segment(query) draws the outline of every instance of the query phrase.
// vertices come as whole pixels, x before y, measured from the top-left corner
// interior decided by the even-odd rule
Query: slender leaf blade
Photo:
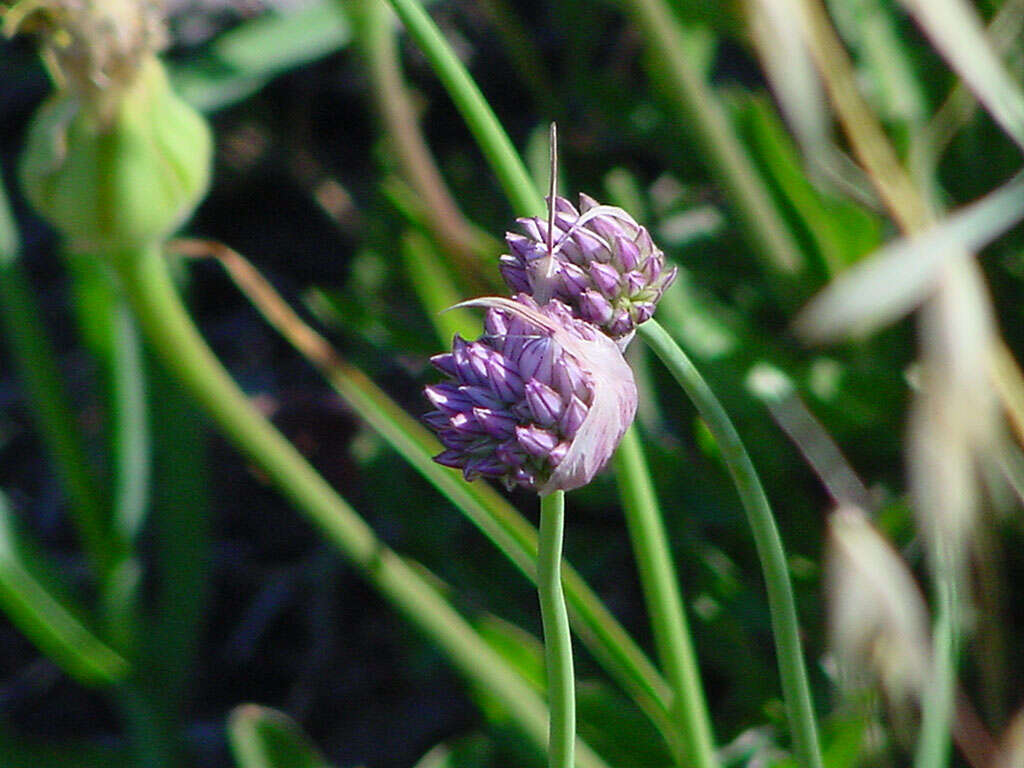
[[[14,518],[4,498],[0,495],[0,605],[13,623],[48,656],[70,675],[83,684],[90,686],[110,685],[123,679],[129,671],[129,662],[94,633],[81,618],[85,614],[58,586],[55,569],[47,566],[47,560],[17,531]]]

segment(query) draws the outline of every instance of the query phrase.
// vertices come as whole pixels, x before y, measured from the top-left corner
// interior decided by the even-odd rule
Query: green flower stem
[[[800,250],[750,158],[745,151],[723,107],[692,60],[679,22],[665,0],[628,0],[627,4],[652,48],[652,60],[663,70],[665,81],[684,120],[692,126],[694,134],[703,151],[696,154],[707,158],[707,170],[729,195],[753,248],[778,273],[792,277],[804,267]]]
[[[795,603],[782,542],[768,501],[754,467],[736,430],[721,404],[684,352],[655,319],[641,325],[639,333],[662,361],[693,402],[713,436],[735,484],[753,533],[767,589],[782,685],[796,753],[806,768],[822,768],[823,764],[805,665],[802,653]]]
[[[696,768],[716,768],[718,764],[707,706],[664,525],[637,429],[635,424],[625,434],[614,457],[615,466],[623,504],[660,661],[673,691],[672,714],[684,737],[688,763]]]
[[[76,429],[77,419],[64,391],[55,357],[28,282],[18,259],[19,244],[14,224],[0,180],[0,314],[10,352],[22,376],[28,400],[43,441],[52,456],[56,473],[68,497],[74,523],[84,549],[97,577],[102,579],[109,571],[112,559],[106,534],[104,506],[96,478],[89,463],[80,433]]]
[[[544,200],[537,192],[513,145],[477,86],[422,6],[415,0],[388,0],[440,79],[466,122],[513,206],[520,215],[542,215],[545,209]]]
[[[557,491],[541,497],[540,529],[537,582],[542,616],[550,714],[548,757],[549,768],[571,768],[574,764],[575,721],[575,685],[570,630],[562,585],[561,566],[564,523],[564,491]]]
[[[135,597],[140,580],[140,566],[135,556],[135,538],[144,523],[149,497],[150,454],[146,376],[137,329],[129,308],[118,290],[108,265],[96,254],[67,252],[65,261],[70,275],[80,336],[96,363],[105,410],[105,423],[110,468],[109,497],[104,521],[111,561],[111,570],[101,592],[103,607],[112,640],[124,648],[130,647],[136,634]]]
[[[165,365],[239,449],[270,478],[274,485],[325,534],[382,594],[427,637],[440,648],[465,675],[501,699],[522,731],[543,749],[547,742],[545,705],[527,685],[419,573],[380,541],[361,517],[344,501],[273,426],[256,411],[203,341],[177,296],[158,247],[117,254],[115,265],[120,276],[122,287],[150,344]],[[600,768],[606,764],[584,744],[578,744],[578,765]]]

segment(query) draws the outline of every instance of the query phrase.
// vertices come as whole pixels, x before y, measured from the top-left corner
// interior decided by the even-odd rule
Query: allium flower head
[[[632,372],[615,343],[592,326],[573,317],[568,307],[555,299],[540,307],[531,297],[521,294],[514,299],[486,298],[464,303],[488,308],[484,334],[474,343],[455,336],[452,352],[434,356],[430,361],[450,380],[426,388],[426,395],[436,409],[423,417],[447,448],[434,459],[445,466],[462,469],[467,480],[482,476],[500,479],[510,488],[517,484],[543,494],[584,486],[606,464],[636,412],[637,394]]]
[[[655,246],[648,231],[621,208],[601,204],[581,193],[579,211],[564,197],[555,197],[552,254],[548,254],[548,221],[543,217],[518,219],[525,234],[508,233],[506,237],[510,252],[500,258],[500,269],[511,290],[535,295],[541,303],[553,297],[567,304],[578,317],[597,326],[623,346],[631,339],[636,327],[651,318],[663,293],[675,278],[677,268],[666,269],[663,252]]]

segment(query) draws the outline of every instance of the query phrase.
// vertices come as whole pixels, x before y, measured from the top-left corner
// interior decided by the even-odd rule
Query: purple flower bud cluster
[[[551,233],[552,247],[548,254],[548,221],[541,216],[517,220],[525,234],[508,233],[506,238],[510,253],[500,257],[500,270],[512,291],[528,293],[542,299],[553,297],[568,305],[578,317],[597,326],[623,346],[631,339],[636,327],[652,317],[657,303],[677,274],[676,267],[667,269],[663,252],[655,246],[648,231],[621,208],[599,204],[587,195],[581,194],[579,211],[564,197],[555,197],[554,226]]]
[[[449,380],[426,388],[426,395],[436,409],[424,417],[446,448],[434,459],[443,465],[461,469],[469,481],[481,476],[502,480],[508,488],[518,485],[544,494],[584,486],[606,464],[634,417],[637,404],[636,384],[622,353],[638,326],[652,317],[657,301],[676,276],[676,268],[666,269],[663,253],[655,246],[648,232],[621,208],[602,205],[581,194],[579,211],[565,198],[554,199],[554,222],[549,234],[547,220],[539,217],[518,220],[526,234],[507,234],[510,254],[501,256],[500,269],[516,298],[487,297],[463,304],[488,307],[484,334],[473,343],[456,336],[452,352],[432,357],[432,362]]]
[[[582,453],[582,446],[572,447],[594,407],[602,377],[590,369],[592,357],[606,355],[611,344],[593,326],[574,318],[566,306],[555,300],[540,307],[530,296],[520,295],[514,300],[483,300],[495,304],[486,314],[484,335],[472,343],[456,336],[451,353],[435,355],[430,362],[450,380],[426,388],[426,395],[436,409],[423,418],[437,433],[446,449],[434,459],[441,464],[461,469],[468,480],[483,476],[502,480],[508,488],[518,485],[545,493],[552,486],[565,490],[586,483],[590,466],[605,464],[626,426],[610,425],[599,445],[589,447],[605,455],[587,457],[582,471],[558,472],[569,455]],[[630,374],[628,382],[635,411],[635,388]],[[626,425],[633,419],[630,411]]]

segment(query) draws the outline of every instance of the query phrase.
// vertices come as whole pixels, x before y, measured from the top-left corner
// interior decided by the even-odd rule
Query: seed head
[[[446,450],[434,458],[441,464],[461,469],[468,481],[481,476],[501,479],[508,488],[518,485],[546,494],[556,490],[568,490],[586,484],[605,465],[635,414],[637,395],[632,373],[615,344],[592,326],[573,317],[568,307],[555,299],[540,307],[532,297],[521,294],[514,299],[485,297],[465,304],[489,307],[485,320],[485,333],[474,343],[455,336],[452,352],[434,356],[431,361],[449,380],[426,388],[426,396],[436,408],[423,419],[437,433]]]
[[[547,253],[548,223],[542,216],[517,220],[525,234],[508,233],[506,237],[510,253],[500,257],[500,269],[512,292],[529,292],[542,303],[553,296],[570,306],[576,316],[599,327],[624,348],[639,325],[651,318],[664,291],[675,278],[677,268],[666,269],[663,252],[655,246],[648,231],[621,208],[601,204],[581,193],[579,211],[564,197],[555,197],[551,254]]]

